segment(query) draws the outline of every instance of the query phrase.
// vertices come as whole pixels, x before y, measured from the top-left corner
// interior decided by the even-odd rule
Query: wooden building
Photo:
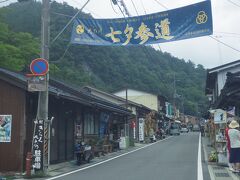
[[[63,83],[54,80],[50,80],[49,93],[49,118],[54,117],[51,127],[51,144],[50,163],[57,163],[74,159],[74,150],[75,140],[78,139],[84,140],[92,136],[99,137],[100,133],[100,116],[104,113],[110,114],[118,122],[124,122],[127,117],[132,113],[129,110],[107,101],[103,99],[94,97]],[[11,119],[10,140],[9,142],[0,142],[0,172],[9,171],[24,171],[25,167],[26,152],[31,152],[34,126],[34,120],[36,116],[38,93],[34,92],[29,92],[27,89],[27,80],[24,75],[0,68],[0,115],[10,115]]]

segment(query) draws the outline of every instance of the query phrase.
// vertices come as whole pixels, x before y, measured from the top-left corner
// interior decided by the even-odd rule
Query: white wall
[[[135,102],[139,104],[141,104],[151,109],[158,111],[158,104],[159,104],[157,95],[155,95],[143,92],[130,89],[128,89],[127,92],[128,100]],[[126,90],[123,90],[116,93],[114,94],[116,95],[123,98],[126,98]]]

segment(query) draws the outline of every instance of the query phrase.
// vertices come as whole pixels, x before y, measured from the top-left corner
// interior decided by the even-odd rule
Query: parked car
[[[170,127],[170,131],[169,129],[170,132],[170,135],[180,135],[180,124],[178,123],[172,123]]]
[[[187,127],[189,130],[190,131],[194,130],[193,129],[193,126],[190,122],[187,126]]]
[[[183,133],[188,133],[189,131],[189,130],[186,125],[181,125],[181,127],[180,132]]]
[[[199,125],[193,125],[193,131],[195,132],[199,132],[200,130],[200,129]]]

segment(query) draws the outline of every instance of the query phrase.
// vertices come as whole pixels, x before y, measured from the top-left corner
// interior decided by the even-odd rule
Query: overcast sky
[[[158,44],[160,46],[155,45],[156,49],[160,47],[162,51],[171,53],[172,55],[177,57],[181,59],[190,60],[196,64],[202,64],[206,68],[211,68],[240,59],[240,0],[212,0],[213,25],[213,29],[214,33],[212,36],[225,43],[230,46],[236,50],[231,49],[207,36],[191,39]],[[135,4],[137,11],[139,15],[149,14],[166,10],[166,8],[171,9],[184,6],[202,1],[204,0],[124,0],[129,11],[132,17],[137,15],[137,14],[133,5],[132,2]],[[84,10],[84,12],[90,13],[96,18],[118,18],[123,17],[119,10],[117,6],[114,6],[114,11],[111,5],[111,0],[90,0],[90,1]],[[88,0],[57,0],[57,2],[62,2],[64,1],[73,6],[81,9],[82,5]]]
[[[166,51],[179,58],[192,61],[196,64],[201,64],[207,68],[211,68],[230,62],[240,59],[240,5],[240,0],[212,0],[213,26],[214,34],[212,36],[238,50],[238,52],[229,48],[214,40],[207,36],[186,40],[165,43],[159,44],[162,51]],[[169,9],[173,9],[202,1],[204,0],[132,0],[124,0],[129,11],[132,16],[136,16],[137,14],[132,4],[132,1],[135,5],[139,15],[144,15],[146,10],[146,14],[167,10],[156,2],[157,1],[161,3],[161,4]],[[112,18],[123,17],[119,10],[117,6],[113,6],[116,12],[112,9],[111,0],[90,0],[84,11],[91,13],[96,18]],[[80,8],[87,0],[63,0],[72,5]],[[226,34],[228,33],[237,33],[235,34]],[[235,3],[236,5],[232,4]],[[219,33],[224,32],[226,33]]]

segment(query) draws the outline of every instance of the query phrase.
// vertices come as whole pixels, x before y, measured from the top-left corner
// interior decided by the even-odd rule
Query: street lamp
[[[211,94],[207,94],[207,95],[209,102],[211,102],[213,97],[213,95]]]

